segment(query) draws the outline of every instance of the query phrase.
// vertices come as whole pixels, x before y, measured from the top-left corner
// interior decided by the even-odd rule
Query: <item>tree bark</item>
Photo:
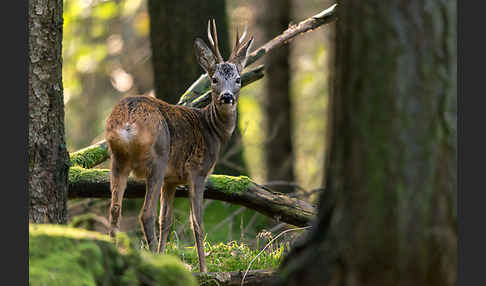
[[[33,223],[66,223],[67,212],[66,207],[69,162],[64,135],[64,110],[62,76],[62,56],[61,52],[62,46],[63,4],[62,0],[51,0],[47,1],[35,0],[30,0],[28,25],[29,29],[29,69],[28,80],[29,92],[28,96],[29,104],[29,128],[28,145],[29,167],[28,181],[29,189],[29,221]]]
[[[290,83],[291,79],[290,70],[290,45],[286,45],[265,57],[266,73],[264,91],[263,106],[265,127],[267,136],[265,140],[265,150],[264,148],[266,171],[266,177],[268,181],[281,181],[294,182],[295,180],[293,165],[294,158],[292,140],[292,118],[290,94]],[[291,0],[268,0],[261,3],[263,7],[259,16],[263,29],[265,38],[272,38],[287,28],[291,20]],[[288,193],[294,191],[294,188],[290,186],[278,186],[277,190]]]
[[[208,179],[205,185],[204,198],[223,201],[244,206],[257,211],[276,220],[299,226],[308,226],[315,215],[315,207],[304,201],[290,197],[284,194],[275,192],[250,180],[249,178],[242,176],[236,177],[221,175],[211,175]],[[110,171],[106,169],[86,169],[79,167],[72,167],[69,174],[69,198],[110,198],[111,194],[110,189]],[[145,183],[146,182],[129,177],[126,191],[124,197],[127,198],[144,198],[146,190]],[[177,188],[176,197],[188,197],[188,187],[182,186]]]
[[[455,285],[457,261],[456,140],[456,1],[370,1],[344,1],[339,4],[336,38],[333,89],[331,93],[331,111],[329,124],[332,129],[326,191],[321,195],[318,218],[309,236],[294,248],[280,267],[286,275],[279,285]]]
[[[181,0],[175,1],[148,0],[148,7],[150,18],[150,37],[152,48],[152,58],[154,73],[154,84],[156,97],[172,104],[176,104],[180,96],[191,82],[199,75],[202,70],[196,60],[193,47],[194,39],[198,36],[207,42],[207,26],[208,20],[214,18],[217,24],[218,32],[219,47],[223,57],[229,56],[229,41],[226,17],[226,5],[224,0],[208,1]]]

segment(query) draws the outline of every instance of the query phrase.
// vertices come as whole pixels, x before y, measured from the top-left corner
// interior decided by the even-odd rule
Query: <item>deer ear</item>
[[[216,56],[214,54],[209,47],[205,44],[203,40],[199,38],[196,38],[194,42],[194,49],[196,58],[201,67],[202,67],[211,77],[214,72],[217,62]]]
[[[248,54],[254,39],[251,37],[248,42],[239,48],[234,57],[233,57],[228,61],[235,64],[237,68],[239,73],[243,70],[246,64],[248,56]]]

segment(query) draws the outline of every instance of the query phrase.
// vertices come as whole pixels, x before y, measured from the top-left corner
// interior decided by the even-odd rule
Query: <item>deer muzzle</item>
[[[223,92],[219,97],[219,101],[224,104],[232,104],[232,106],[235,102],[235,98],[233,94],[229,92]]]

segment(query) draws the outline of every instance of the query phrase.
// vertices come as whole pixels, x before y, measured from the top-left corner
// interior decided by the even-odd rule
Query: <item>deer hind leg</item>
[[[119,159],[112,155],[111,158],[111,173],[110,178],[111,200],[109,215],[110,228],[109,232],[111,237],[115,237],[116,234],[119,230],[120,223],[121,219],[122,203],[123,198],[127,183],[127,178],[130,171],[127,165],[123,160]]]
[[[164,182],[164,184],[160,200],[160,213],[159,217],[160,237],[158,248],[156,252],[160,253],[164,251],[168,236],[170,232],[171,226],[173,222],[173,204],[176,188],[177,185]]]
[[[156,252],[158,246],[158,242],[155,230],[155,222],[157,206],[162,185],[166,170],[167,161],[159,158],[153,161],[146,180],[146,191],[144,203],[139,217],[146,242],[152,252]]]
[[[203,202],[204,180],[206,178],[198,176],[192,180],[191,184],[190,193],[190,202],[191,212],[190,216],[192,229],[193,229],[194,237],[197,249],[199,261],[199,268],[201,272],[207,272],[207,268],[205,260],[204,244],[203,239],[203,210],[202,206]]]

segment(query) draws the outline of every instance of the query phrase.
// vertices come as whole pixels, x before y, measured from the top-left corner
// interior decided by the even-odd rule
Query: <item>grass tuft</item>
[[[206,261],[209,272],[219,272],[244,271],[248,266],[251,261],[260,251],[249,248],[246,244],[233,241],[226,243],[219,243],[212,245],[208,242],[205,242]],[[189,266],[194,273],[199,271],[197,252],[195,246],[178,247],[176,243],[168,242],[166,249],[166,253],[179,257],[183,262]],[[285,246],[281,245],[274,248],[274,250],[262,253],[251,265],[251,270],[262,269],[274,269],[278,267],[283,257]]]

